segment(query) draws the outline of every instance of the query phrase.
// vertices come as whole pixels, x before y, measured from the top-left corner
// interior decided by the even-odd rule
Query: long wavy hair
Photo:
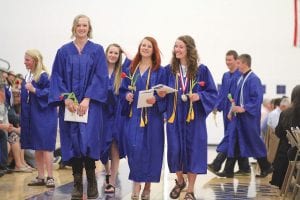
[[[285,116],[283,119],[283,124],[284,124],[288,127],[294,126],[298,124],[299,124],[300,114],[300,85],[296,85],[293,90],[291,96],[291,101],[292,103],[290,109],[289,107],[286,111],[282,111],[285,112]]]
[[[143,38],[143,39],[140,43],[138,47],[138,49],[137,53],[132,61],[131,65],[130,66],[130,72],[133,73],[140,62],[142,58],[141,53],[140,55],[140,50],[142,43],[143,40],[147,40],[150,42],[151,42],[153,49],[153,53],[151,58],[152,62],[151,71],[155,71],[159,68],[161,64],[161,60],[160,51],[156,40],[152,37],[146,36],[148,37]]]
[[[194,39],[190,36],[188,35],[184,35],[177,38],[177,40],[179,40],[183,42],[186,46],[187,53],[186,56],[187,66],[188,64],[187,71],[187,77],[191,79],[195,77],[198,69],[198,65],[200,60],[198,54],[195,43]],[[179,72],[180,62],[180,60],[176,58],[175,49],[174,47],[172,54],[171,65],[171,69],[174,75]]]
[[[49,76],[49,73],[47,68],[44,64],[43,61],[43,57],[40,52],[36,49],[30,49],[25,52],[25,54],[29,56],[34,60],[35,64],[35,66],[33,70],[31,71],[33,75],[33,79],[37,82],[38,82],[40,77],[42,73],[42,72],[46,72]]]
[[[115,94],[119,94],[119,89],[121,84],[121,80],[122,64],[122,50],[121,46],[115,43],[111,44],[106,48],[106,57],[108,54],[108,52],[111,47],[115,47],[118,48],[119,52],[119,56],[117,62],[115,64],[114,70],[113,72],[115,76],[114,83],[114,92]]]

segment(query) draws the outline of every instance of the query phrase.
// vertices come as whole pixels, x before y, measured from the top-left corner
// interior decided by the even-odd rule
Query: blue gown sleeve
[[[103,103],[105,103],[107,99],[108,77],[108,73],[107,64],[104,51],[102,46],[99,45],[94,56],[94,60],[95,70],[92,78],[91,83],[87,88],[85,93],[85,97],[87,97],[93,100]]]
[[[127,78],[123,78],[121,84],[119,91],[120,100],[121,108],[121,114],[124,116],[129,115],[130,111],[130,106],[131,106],[127,100],[126,99],[126,94],[131,91],[128,88],[128,87],[130,84],[130,79],[126,77]],[[129,73],[129,68],[128,68],[124,70],[124,74],[125,72],[129,78],[130,71]]]
[[[228,95],[224,93],[226,93],[225,85],[226,87],[226,75],[224,74],[222,78],[222,83],[220,89],[218,93],[217,104],[216,102],[215,108],[219,111],[225,110],[224,109],[224,103],[226,99],[225,100],[225,96]]]
[[[64,77],[64,67],[66,63],[65,57],[63,54],[62,49],[59,49],[57,52],[52,69],[52,71],[50,81],[50,88],[48,100],[48,103],[58,105],[63,102],[62,101],[60,98],[60,96],[62,93],[66,93],[71,92],[67,90],[67,89],[65,81],[63,77]]]
[[[259,113],[261,108],[260,107],[263,97],[262,86],[260,81],[259,78],[255,77],[250,81],[249,79],[247,86],[246,83],[244,87],[245,89],[244,93],[249,93],[249,95],[247,99],[244,99],[244,108],[250,115],[257,116]]]
[[[205,84],[203,87],[198,84],[197,83],[198,91],[199,92],[197,92],[200,98],[199,102],[201,103],[204,110],[206,117],[212,111],[216,103],[217,97],[217,90],[212,76],[210,72],[206,66],[202,65],[200,65],[198,73],[200,78],[199,77],[199,82],[204,81],[204,85]]]
[[[157,93],[155,91],[154,93],[155,98],[156,100],[156,104],[155,102],[154,106],[157,106],[159,112],[162,113],[166,111],[166,99],[164,96],[163,98],[159,97]],[[157,84],[162,84],[167,85],[166,77],[165,73],[165,69],[162,67],[161,66],[158,72],[158,76],[156,85]]]
[[[46,108],[48,105],[48,101],[49,89],[50,83],[48,74],[44,72],[45,73],[42,73],[39,80],[36,84],[36,88],[35,86],[36,91],[35,94],[37,98],[36,99],[38,103],[41,108]]]

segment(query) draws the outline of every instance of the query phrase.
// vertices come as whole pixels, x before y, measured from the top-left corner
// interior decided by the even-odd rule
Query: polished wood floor
[[[241,199],[241,200],[250,199],[266,200],[275,199],[282,199],[279,195],[279,190],[272,187],[268,184],[270,176],[262,179],[255,179],[255,165],[252,165],[252,171],[251,176],[243,176],[232,178],[219,178],[209,172],[205,175],[201,175],[197,177],[195,191],[195,195],[198,200],[211,200],[218,199],[222,200]],[[70,199],[70,195],[72,188],[72,177],[71,169],[60,169],[54,171],[54,175],[56,184],[56,189],[48,189],[45,187],[30,187],[26,184],[36,177],[37,172],[29,173],[17,173],[7,174],[0,178],[0,200],[20,200],[24,199],[33,200],[61,200]],[[97,174],[98,186],[100,193],[99,199],[109,200],[107,199],[125,200],[130,199],[131,191],[131,183],[128,179],[128,169],[127,160],[121,160],[117,183],[116,193],[113,195],[105,195],[103,192],[103,186],[105,174],[103,172],[103,166],[97,161]],[[151,199],[156,200],[165,200],[170,199],[168,196],[171,189],[174,185],[175,174],[169,174],[166,165],[163,166],[161,182],[152,185]],[[211,162],[215,156],[215,147],[208,147],[208,154],[209,162]],[[179,199],[183,199],[184,195],[183,192]]]

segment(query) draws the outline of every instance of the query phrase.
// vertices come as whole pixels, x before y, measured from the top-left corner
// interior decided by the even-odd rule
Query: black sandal
[[[170,198],[175,199],[177,199],[180,195],[181,191],[186,187],[186,183],[183,179],[183,183],[181,184],[180,185],[176,179],[175,180],[176,184],[171,191],[170,196],[169,194]]]
[[[115,186],[114,186],[111,184],[107,184],[107,186],[106,186],[104,191],[106,194],[110,194],[115,193]]]
[[[106,175],[105,180],[106,185],[110,184],[109,183],[109,179],[110,175]]]
[[[196,199],[193,192],[187,192],[184,198],[184,200],[196,200]]]

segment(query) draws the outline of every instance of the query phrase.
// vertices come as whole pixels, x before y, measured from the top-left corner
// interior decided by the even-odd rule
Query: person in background
[[[99,196],[95,170],[96,166],[95,161],[100,159],[101,144],[100,137],[103,131],[104,126],[103,113],[103,107],[107,100],[108,76],[108,69],[104,51],[102,46],[91,41],[93,28],[89,17],[85,15],[78,15],[73,19],[72,34],[74,40],[62,46],[57,52],[53,65],[50,86],[49,101],[50,105],[55,105],[59,106],[59,123],[61,147],[62,159],[65,162],[69,162],[72,166],[74,185],[71,196],[72,199],[83,199],[83,168],[85,168],[87,179],[87,198],[91,199]],[[64,121],[65,110],[80,116],[88,115],[86,123],[75,121]]]
[[[133,181],[133,189],[131,199],[135,200],[139,199],[139,195],[141,188],[141,183],[145,181],[145,183],[141,197],[142,200],[146,200],[150,199],[151,182],[160,182],[164,145],[164,130],[163,113],[165,110],[165,100],[159,97],[155,91],[152,97],[147,98],[147,103],[153,105],[150,107],[137,108],[137,104],[139,97],[139,91],[148,90],[152,87],[158,84],[165,84],[164,70],[161,66],[161,62],[160,51],[157,43],[155,39],[151,37],[145,37],[140,43],[138,47],[138,51],[135,56],[126,72],[122,74],[123,79],[120,91],[122,106],[122,113],[126,118],[125,136],[126,146],[126,151],[130,171],[129,175],[129,179]]]
[[[261,107],[263,96],[263,92],[261,82],[255,73],[251,69],[251,56],[247,54],[243,54],[238,57],[238,63],[239,69],[242,73],[242,74],[237,83],[237,88],[234,95],[233,94],[235,104],[228,115],[229,120],[231,120],[228,127],[229,135],[228,155],[224,170],[220,176],[227,177],[232,177],[235,163],[238,157],[253,157],[257,159],[261,172],[261,173],[255,177],[265,177],[272,172],[272,168],[267,159],[267,154],[265,145],[260,136],[260,129]]]
[[[275,158],[273,164],[274,171],[271,179],[270,184],[281,188],[284,180],[285,175],[287,171],[289,162],[289,154],[292,150],[291,146],[286,136],[286,130],[291,130],[291,127],[295,128],[296,126],[300,127],[300,85],[296,85],[292,90],[291,99],[291,103],[290,107],[285,110],[281,112],[278,124],[275,129],[275,134],[279,139],[279,143]],[[291,160],[295,160],[295,153],[290,159]]]
[[[227,116],[230,111],[232,104],[228,96],[229,95],[232,97],[235,92],[238,78],[241,76],[241,72],[238,70],[237,61],[238,56],[237,52],[233,50],[229,50],[226,54],[226,64],[229,70],[229,71],[224,73],[222,79],[222,84],[218,95],[217,102],[215,106],[214,113],[215,115],[219,111],[223,111],[224,136],[222,140],[218,146],[216,151],[218,152],[216,157],[211,164],[208,164],[208,170],[215,174],[220,170],[224,161],[226,160],[228,147],[228,123],[230,122]],[[239,171],[235,175],[242,174],[248,174],[251,172],[249,163],[248,158],[244,158],[238,157]]]
[[[110,44],[106,50],[106,56],[108,67],[109,84],[108,85],[108,98],[107,103],[104,107],[104,115],[105,121],[103,134],[101,142],[102,142],[102,149],[100,159],[105,166],[106,172],[106,183],[104,191],[106,193],[115,193],[116,181],[119,165],[119,159],[125,157],[125,151],[123,135],[125,118],[121,116],[121,107],[120,102],[119,89],[121,84],[122,62],[122,50],[119,44]],[[110,163],[109,158],[111,161]]]
[[[186,186],[186,182],[182,174],[187,174],[188,180],[187,192],[184,198],[185,200],[196,199],[194,195],[194,185],[198,174],[207,174],[207,139],[206,118],[213,109],[217,99],[217,90],[212,76],[207,66],[203,64],[199,64],[199,59],[194,39],[191,36],[185,35],[177,38],[173,50],[171,64],[166,67],[166,73],[167,85],[179,91],[167,94],[167,113],[166,111],[167,121],[168,166],[171,173],[176,173],[177,179],[175,180],[176,184],[170,193],[170,198],[175,199],[179,197],[181,192]]]
[[[48,104],[48,98],[50,82],[49,79],[49,74],[43,62],[42,54],[37,49],[30,49],[25,52],[24,63],[29,73],[26,76],[21,88],[21,128],[21,149],[30,149],[35,150],[35,155],[36,167],[38,171],[38,176],[27,185],[30,186],[41,186],[46,185],[46,187],[55,187],[52,164],[53,160],[53,152],[55,148],[57,123],[57,112],[55,107]],[[45,167],[47,172],[47,177],[45,181]]]

